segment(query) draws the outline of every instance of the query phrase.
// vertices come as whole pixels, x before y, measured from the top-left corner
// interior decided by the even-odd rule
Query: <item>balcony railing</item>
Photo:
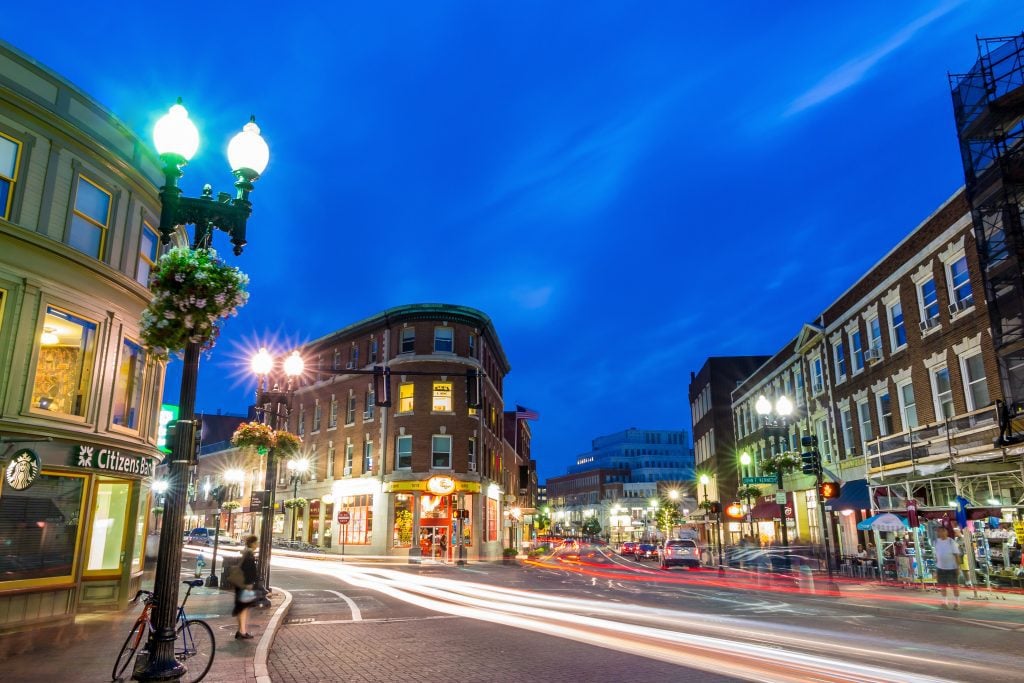
[[[925,465],[947,459],[971,455],[983,456],[988,452],[994,457],[1000,455],[1000,450],[993,445],[999,434],[998,412],[994,405],[982,409],[956,416],[943,421],[920,426],[913,429],[890,435],[868,442],[866,455],[868,471],[873,474],[905,468],[917,469],[919,465]]]

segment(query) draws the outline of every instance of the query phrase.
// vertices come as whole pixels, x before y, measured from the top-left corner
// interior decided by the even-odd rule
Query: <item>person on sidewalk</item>
[[[243,591],[253,596],[253,587],[258,577],[258,573],[255,555],[258,539],[256,535],[250,535],[244,541],[245,547],[242,553],[240,568],[244,576],[245,586],[235,588],[235,603],[232,615],[238,618],[238,629],[235,635],[235,639],[251,639],[254,637],[248,631],[247,625],[248,611],[253,605],[255,601],[251,599],[243,601]]]
[[[959,610],[960,606],[959,590],[960,558],[962,551],[957,540],[949,537],[948,529],[944,526],[939,526],[936,531],[937,538],[934,544],[934,553],[937,572],[937,584],[941,590],[943,598],[943,607],[948,609],[950,605],[947,594],[947,588],[952,587],[954,599],[953,610]]]

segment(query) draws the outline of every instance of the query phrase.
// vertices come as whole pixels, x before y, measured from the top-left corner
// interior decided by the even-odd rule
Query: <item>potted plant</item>
[[[756,499],[762,495],[761,489],[759,487],[750,485],[752,486],[744,486],[737,489],[736,496],[741,500]]]
[[[213,348],[220,330],[219,325],[224,318],[237,315],[238,308],[248,300],[248,277],[238,269],[221,260],[213,249],[193,249],[178,247],[171,249],[159,259],[150,277],[149,283],[152,299],[142,315],[140,336],[144,346],[157,358],[166,360],[170,353],[181,353],[189,342],[198,342],[204,350]]]
[[[277,436],[270,426],[254,421],[241,423],[232,435],[231,441],[232,445],[241,448],[267,449],[274,448],[277,442]]]
[[[302,444],[301,437],[290,432],[279,430],[275,433],[275,441],[274,446],[276,455],[285,457],[295,454],[300,448]]]
[[[503,549],[502,554],[503,563],[508,564],[514,564],[518,555],[518,549],[512,547],[508,547]]]
[[[782,453],[773,457],[766,457],[761,463],[761,471],[766,474],[776,474],[780,472],[787,474],[791,472],[799,466],[800,462],[794,454],[788,453]]]
[[[306,498],[300,497],[288,499],[284,501],[284,506],[289,509],[298,509],[300,510],[305,508],[308,502]]]

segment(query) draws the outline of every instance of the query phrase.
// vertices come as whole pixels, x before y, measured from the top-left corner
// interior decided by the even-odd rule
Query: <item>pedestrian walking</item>
[[[936,530],[937,538],[934,544],[934,553],[937,572],[937,582],[943,597],[943,607],[948,609],[950,605],[947,593],[947,589],[951,586],[954,598],[953,610],[959,610],[960,606],[959,587],[960,565],[960,559],[963,553],[958,541],[950,537],[946,526],[941,526]]]
[[[245,538],[245,548],[242,553],[242,558],[239,566],[243,575],[244,585],[235,587],[235,603],[232,615],[238,618],[238,629],[235,635],[235,639],[253,639],[252,635],[248,633],[247,622],[248,610],[255,605],[257,596],[254,590],[254,585],[258,577],[258,572],[255,557],[255,550],[258,539],[254,534]]]

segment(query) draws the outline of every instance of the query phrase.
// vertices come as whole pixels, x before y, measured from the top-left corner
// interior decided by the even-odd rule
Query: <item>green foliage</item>
[[[275,432],[275,442],[274,446],[277,456],[289,456],[295,454],[300,448],[302,444],[301,437],[290,432],[279,430]]]
[[[165,359],[172,353],[180,353],[189,342],[198,342],[204,350],[213,348],[220,331],[220,323],[224,318],[237,315],[237,309],[247,301],[248,277],[238,269],[221,260],[213,249],[196,249],[179,247],[171,249],[159,259],[151,274],[149,284],[153,297],[141,318],[141,338],[145,347],[158,358]]]
[[[582,533],[588,536],[596,536],[601,533],[602,527],[596,516],[592,516],[587,518],[583,521],[582,528]]]
[[[762,491],[758,486],[748,486],[740,487],[736,492],[736,496],[741,500],[753,499],[762,496]]]
[[[534,521],[539,531],[549,529],[551,520],[548,512],[543,509],[538,509],[534,515]]]
[[[302,509],[306,507],[308,503],[307,499],[300,497],[288,499],[284,501],[284,506],[289,509]]]
[[[227,501],[222,505],[222,509],[226,511],[233,511],[241,508],[243,506],[239,502],[235,501]]]
[[[413,527],[413,516],[411,511],[407,510],[399,510],[396,514],[395,528],[397,533],[398,541],[402,546],[411,544]]]
[[[680,523],[682,516],[676,504],[670,501],[662,500],[655,514],[655,519],[656,527],[667,535],[673,527]]]
[[[518,549],[509,547],[503,549],[502,554],[504,558],[515,558],[518,554]]]
[[[800,465],[800,461],[792,453],[783,453],[776,456],[764,458],[761,462],[761,471],[765,474],[776,474],[781,471],[784,474],[790,473]]]

